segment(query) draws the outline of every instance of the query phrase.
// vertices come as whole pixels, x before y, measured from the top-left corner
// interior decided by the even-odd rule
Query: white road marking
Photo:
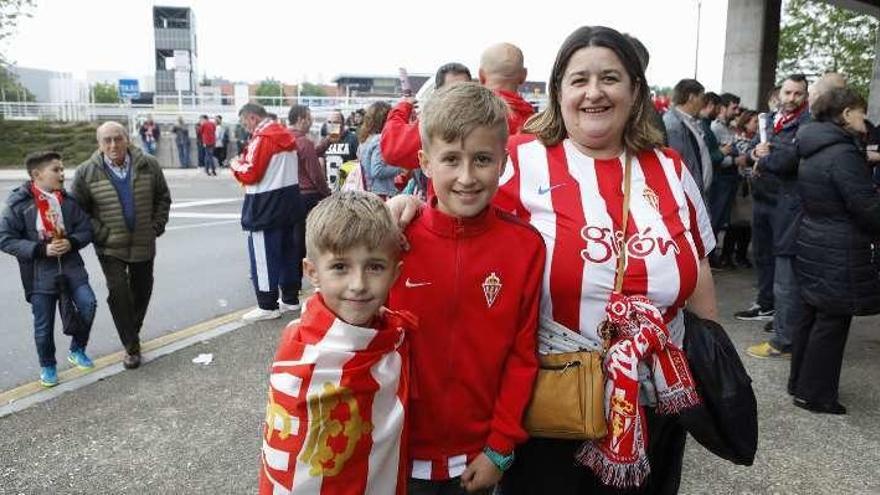
[[[192,207],[203,206],[240,202],[242,198],[211,198],[213,199],[195,200],[190,200],[172,203],[171,209],[190,208]]]
[[[184,213],[172,212],[169,215],[170,218],[192,218],[215,219],[240,219],[240,213],[206,213],[188,212]]]
[[[204,222],[202,223],[183,225],[166,227],[166,231],[184,230],[196,228],[206,227],[229,224],[240,223],[240,220],[225,220],[210,222]]]

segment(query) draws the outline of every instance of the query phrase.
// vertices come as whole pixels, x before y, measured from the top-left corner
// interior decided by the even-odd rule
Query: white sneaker
[[[246,313],[242,316],[242,320],[249,322],[254,322],[258,321],[276,319],[281,316],[281,311],[277,309],[273,310],[266,310],[258,307]]]
[[[300,309],[300,304],[287,304],[280,300],[278,302],[280,312],[283,313],[299,311]]]

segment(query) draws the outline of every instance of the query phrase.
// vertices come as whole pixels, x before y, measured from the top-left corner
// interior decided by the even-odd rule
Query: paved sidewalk
[[[246,326],[157,359],[137,370],[124,372],[0,419],[0,494],[75,493],[205,493],[234,494],[255,492],[262,418],[266,399],[266,372],[285,319]],[[846,353],[840,397],[851,413],[843,417],[810,414],[792,406],[785,390],[789,361],[756,360],[745,355],[745,347],[766,337],[759,323],[737,322],[728,316],[747,305],[753,294],[751,272],[716,274],[724,322],[754,380],[759,404],[761,435],[757,461],[751,468],[734,466],[716,458],[693,442],[689,442],[681,493],[808,493],[861,494],[880,493],[880,386],[878,380],[880,341],[880,318],[857,318]],[[191,363],[201,353],[213,353],[213,362],[208,366]]]

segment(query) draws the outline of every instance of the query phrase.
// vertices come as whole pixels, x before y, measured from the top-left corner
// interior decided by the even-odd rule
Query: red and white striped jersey
[[[319,293],[308,300],[300,320],[292,322],[285,330],[270,371],[269,384],[269,399],[263,431],[262,462],[259,484],[259,495],[323,494],[344,495],[376,494],[389,495],[406,493],[407,459],[404,433],[409,381],[409,355],[406,333],[415,327],[414,316],[399,312],[383,311],[374,328],[353,326],[339,319],[326,307]]]
[[[695,288],[700,262],[715,246],[715,239],[700,191],[678,154],[669,148],[645,151],[632,158],[631,196],[626,241],[621,243],[623,196],[624,156],[611,159],[593,159],[580,152],[569,139],[547,148],[533,135],[511,137],[508,146],[510,155],[494,204],[530,222],[542,235],[547,251],[542,292],[541,314],[599,343],[597,328],[605,317],[605,306],[613,289],[619,246],[624,244],[628,254],[623,293],[646,295],[662,312],[676,343],[681,344],[684,327],[679,311]]]

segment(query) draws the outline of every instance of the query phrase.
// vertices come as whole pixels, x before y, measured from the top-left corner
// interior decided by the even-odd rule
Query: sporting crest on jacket
[[[491,308],[496,300],[499,293],[502,287],[501,279],[492,271],[485,279],[482,284],[481,284],[488,308]]]
[[[645,186],[643,193],[643,197],[648,204],[656,211],[660,214],[659,199],[657,194],[649,187]]]

